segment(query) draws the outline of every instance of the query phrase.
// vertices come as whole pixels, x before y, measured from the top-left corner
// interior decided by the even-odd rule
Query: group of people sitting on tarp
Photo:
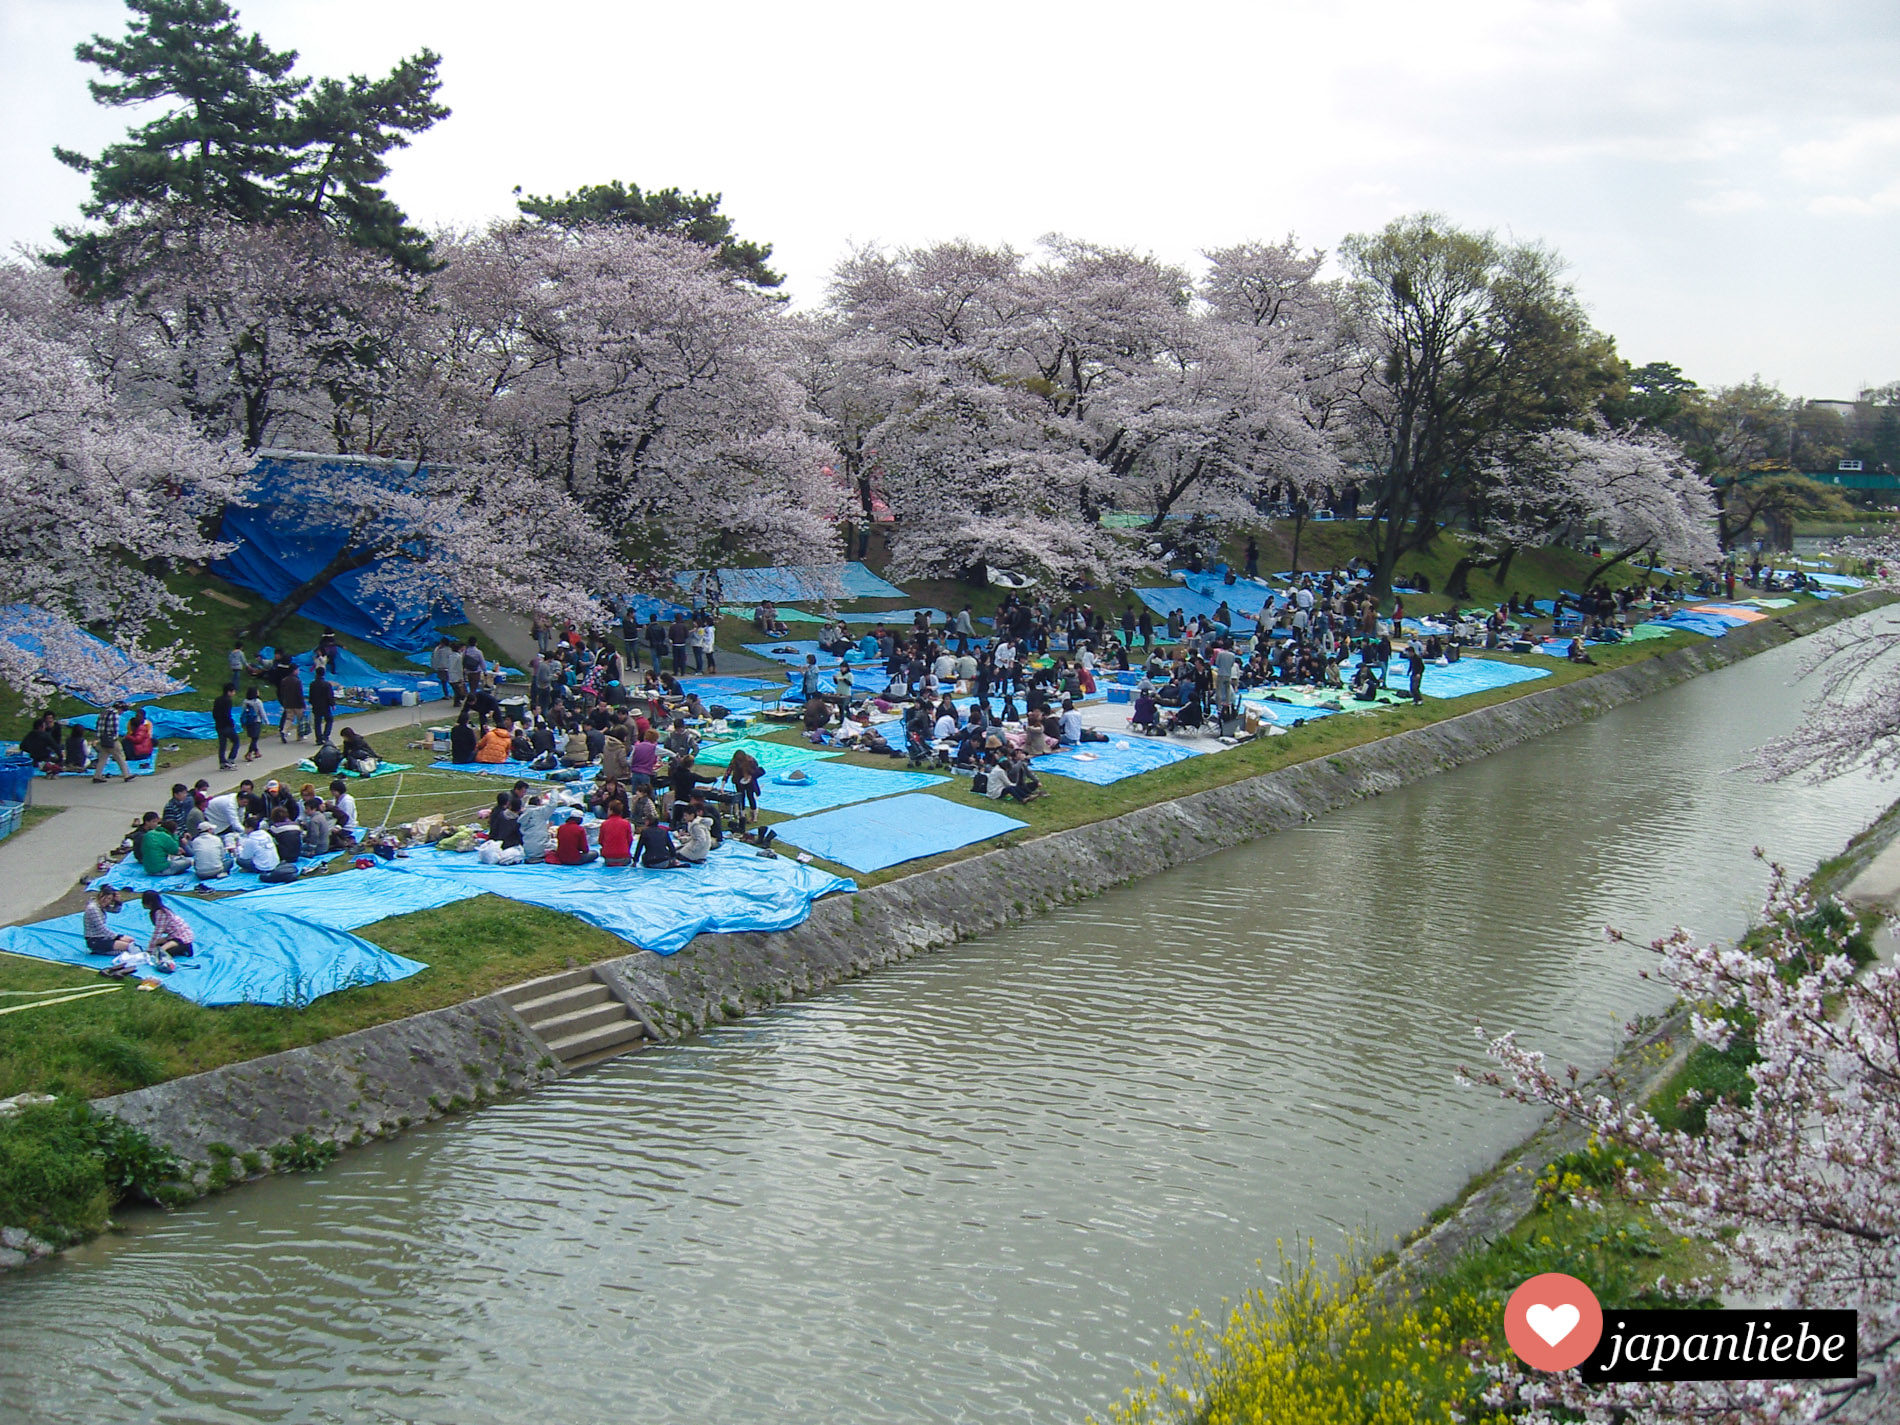
[[[110,768],[116,766],[125,782],[134,779],[130,764],[151,758],[156,744],[152,723],[143,709],[121,702],[102,710],[96,717],[92,738],[78,722],[63,723],[52,713],[42,713],[18,744],[20,753],[30,758],[41,775],[50,776],[91,771],[94,782],[105,782]]]
[[[703,865],[715,847],[722,845],[729,830],[725,819],[705,788],[696,788],[686,797],[667,796],[671,808],[663,811],[651,788],[630,788],[630,794],[616,793],[587,810],[553,804],[545,794],[532,793],[523,785],[499,794],[487,815],[488,838],[477,854],[488,864],[606,865],[612,867],[640,866],[652,869],[673,869]],[[587,822],[589,815],[597,817],[591,840]]]
[[[356,804],[345,780],[331,780],[327,799],[309,782],[296,792],[274,778],[259,788],[248,778],[232,791],[214,796],[204,778],[191,787],[178,782],[161,810],[144,812],[128,839],[128,855],[152,878],[192,873],[200,884],[221,880],[236,870],[252,872],[265,881],[276,883],[298,879],[300,862],[357,845]]]
[[[150,923],[150,934],[142,947],[134,936],[115,930],[107,917],[118,913],[124,902],[117,888],[102,887],[89,898],[82,916],[82,936],[88,954],[111,959],[98,973],[107,978],[127,979],[147,969],[169,974],[176,969],[176,959],[190,957],[194,952],[194,936],[188,924],[154,891],[143,892],[140,901]]]

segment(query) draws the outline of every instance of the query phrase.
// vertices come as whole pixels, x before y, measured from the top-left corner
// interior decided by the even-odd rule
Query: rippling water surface
[[[0,1416],[37,1420],[530,1422],[1076,1420],[1110,1402],[1164,1346],[1170,1323],[1248,1287],[1277,1239],[1406,1229],[1529,1126],[1527,1115],[1451,1078],[1477,1052],[1471,1025],[1514,1026],[1556,1053],[1600,1063],[1625,1017],[1659,1005],[1633,951],[1604,946],[1606,923],[1651,936],[1678,920],[1711,937],[1736,931],[1765,884],[1752,845],[1805,870],[1875,814],[1886,798],[1863,780],[1767,789],[1725,769],[1796,716],[1792,650],[1780,650],[1473,766],[742,1024],[597,1069],[533,1095],[345,1156],[322,1174],[261,1184],[171,1215],[137,1215],[126,1232],[0,1284]]]

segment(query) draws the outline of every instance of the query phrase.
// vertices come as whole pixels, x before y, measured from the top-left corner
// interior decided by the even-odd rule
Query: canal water
[[[135,1214],[124,1232],[0,1283],[0,1415],[34,1421],[567,1423],[1073,1421],[1106,1407],[1166,1345],[1171,1323],[1255,1285],[1277,1242],[1407,1230],[1531,1125],[1529,1113],[1452,1080],[1458,1064],[1481,1058],[1473,1027],[1516,1028],[1557,1054],[1599,1065],[1628,1017],[1662,1005],[1636,951],[1604,944],[1606,924],[1650,938],[1679,921],[1706,937],[1733,935],[1759,903],[1766,877],[1753,846],[1806,870],[1879,812],[1890,791],[1856,778],[1821,787],[1762,786],[1731,770],[1754,743],[1793,724],[1805,694],[1788,687],[1799,654],[1784,648],[1477,764],[867,980],[343,1157],[321,1174],[265,1182],[172,1214]]]

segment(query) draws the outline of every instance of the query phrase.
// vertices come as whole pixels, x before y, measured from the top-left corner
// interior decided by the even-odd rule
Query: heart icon
[[[1581,1316],[1579,1308],[1572,1303],[1564,1303],[1555,1308],[1538,1303],[1528,1307],[1525,1314],[1526,1322],[1536,1334],[1550,1346],[1554,1347],[1570,1335],[1579,1323]]]

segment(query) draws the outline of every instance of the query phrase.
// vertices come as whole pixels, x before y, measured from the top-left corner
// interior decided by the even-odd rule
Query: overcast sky
[[[449,118],[397,159],[391,193],[425,224],[477,224],[510,211],[512,186],[546,194],[612,178],[722,192],[742,235],[770,242],[800,304],[821,301],[828,270],[852,243],[916,244],[955,236],[1027,246],[1048,231],[1141,248],[1190,266],[1204,248],[1293,232],[1318,247],[1420,208],[1557,247],[1595,319],[1632,361],[1672,360],[1705,386],[1762,376],[1808,397],[1841,397],[1900,376],[1900,5],[1894,2],[1513,3],[1497,0],[1215,4],[788,4],[445,0],[247,0],[242,19],[273,45],[301,51],[303,73],[377,72],[425,44],[441,53]],[[123,31],[118,0],[0,0],[0,242],[40,243],[81,201],[85,181],[51,159],[54,142],[92,152],[124,130],[128,115],[92,105],[72,45],[94,31]]]

